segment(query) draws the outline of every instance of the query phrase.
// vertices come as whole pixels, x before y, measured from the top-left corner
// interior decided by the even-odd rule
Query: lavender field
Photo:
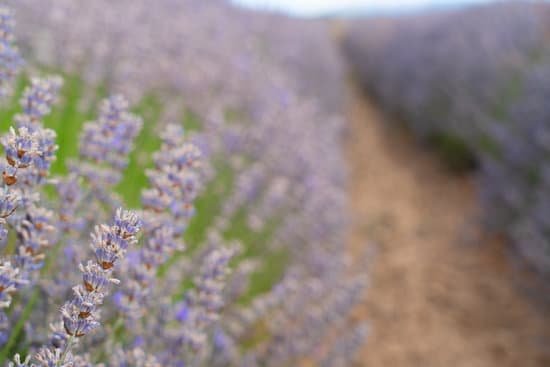
[[[0,142],[3,148],[0,211],[0,366],[103,367],[299,366],[550,366],[550,223],[546,217],[548,203],[546,99],[550,20],[550,6],[537,3],[509,3],[396,17],[336,18],[304,18],[240,8],[223,0],[7,0],[0,3]]]

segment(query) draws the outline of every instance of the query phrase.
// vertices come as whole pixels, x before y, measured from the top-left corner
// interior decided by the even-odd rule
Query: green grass
[[[156,122],[159,118],[162,112],[162,105],[160,100],[154,95],[148,95],[142,99],[138,105],[132,111],[142,117],[143,121],[143,127],[135,142],[135,147],[133,151],[130,155],[129,163],[124,176],[120,183],[116,188],[117,192],[121,195],[129,207],[136,208],[140,206],[140,191],[148,185],[148,180],[145,174],[145,170],[153,166],[152,153],[159,149],[161,143],[156,126]]]
[[[466,172],[471,170],[476,167],[477,163],[475,155],[470,148],[462,138],[451,133],[440,132],[431,134],[428,138],[428,142],[434,149],[438,155],[449,168],[456,172]]]

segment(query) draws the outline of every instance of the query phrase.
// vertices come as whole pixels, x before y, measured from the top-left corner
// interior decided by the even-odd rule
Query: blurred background
[[[95,117],[99,101],[113,91],[124,93],[145,121],[120,182],[114,188],[128,206],[139,207],[141,190],[149,185],[145,171],[154,166],[151,155],[161,144],[158,136],[171,121],[181,124],[208,159],[203,188],[196,202],[196,212],[184,236],[191,252],[218,241],[239,241],[243,247],[239,260],[246,283],[227,308],[228,324],[219,323],[240,348],[216,366],[454,366],[475,367],[550,366],[550,3],[546,1],[435,0],[99,0],[7,0],[17,13],[16,40],[30,67],[16,80],[13,99],[0,109],[0,121],[10,121],[21,108],[16,106],[31,73],[55,72],[65,76],[59,104],[44,123],[58,132],[59,152],[51,172],[61,176],[70,171],[67,163],[79,155],[79,135],[84,122]],[[193,256],[178,254],[160,272],[180,280],[179,269],[192,269]],[[284,311],[257,314],[249,310],[268,297]],[[18,351],[17,336],[0,355]],[[185,293],[189,283],[172,285],[178,295]],[[241,322],[246,325],[233,334],[232,326]],[[253,354],[260,363],[247,364]]]

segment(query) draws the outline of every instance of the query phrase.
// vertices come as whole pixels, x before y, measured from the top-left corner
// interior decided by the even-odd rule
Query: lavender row
[[[509,3],[474,7],[461,10],[411,16],[398,19],[381,19],[359,22],[351,26],[344,43],[344,49],[361,82],[380,102],[382,106],[406,123],[420,140],[435,143],[469,161],[473,158],[479,172],[479,191],[485,210],[486,223],[492,228],[508,234],[524,257],[542,273],[550,273],[550,235],[546,212],[548,199],[547,168],[548,160],[546,136],[550,130],[550,118],[547,106],[548,88],[545,84],[550,74],[548,31],[550,8],[542,3]]]
[[[86,123],[80,134],[78,155],[68,161],[66,176],[52,176],[49,172],[57,151],[55,134],[44,127],[41,120],[59,100],[59,78],[36,78],[21,103],[25,114],[14,119],[18,128],[5,137],[4,213],[6,242],[0,269],[0,303],[7,311],[2,318],[1,364],[9,358],[12,366],[266,366],[297,363],[305,358],[324,366],[349,364],[365,340],[366,326],[351,325],[348,315],[362,300],[367,277],[351,273],[345,250],[346,228],[346,173],[340,145],[343,130],[341,65],[322,22],[303,22],[274,15],[253,15],[218,1],[104,1],[24,0],[13,3],[20,21],[17,29],[22,50],[28,50],[28,64],[38,63],[84,77],[90,94],[84,94],[80,108],[90,109],[100,85],[113,94],[100,103],[95,120]],[[148,186],[141,188],[140,206],[131,211],[116,209],[127,205],[114,192],[129,166],[131,153],[144,160],[138,138],[143,131],[153,131],[160,143],[145,174]],[[261,272],[278,252],[289,259],[282,274],[261,293],[249,293],[254,273]],[[147,126],[129,107],[153,91],[162,99],[163,117]],[[211,194],[220,200],[199,237],[187,244],[188,234],[196,231],[201,199]],[[201,123],[197,131],[185,131],[177,122],[190,110]],[[315,68],[301,58],[303,45],[292,36],[297,32],[306,34]],[[244,245],[232,226],[239,221],[258,243]],[[38,195],[52,186],[57,195]],[[6,92],[15,78],[6,77]],[[31,266],[19,265],[23,256]],[[228,170],[232,179],[223,178]]]

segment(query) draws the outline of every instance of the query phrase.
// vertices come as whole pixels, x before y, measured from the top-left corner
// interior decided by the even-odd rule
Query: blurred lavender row
[[[510,236],[522,256],[544,274],[550,274],[550,183],[548,154],[550,126],[550,111],[548,107],[550,72],[550,6],[541,2],[507,2],[458,10],[415,15],[398,18],[381,18],[358,21],[349,26],[343,45],[346,56],[364,87],[389,111],[412,130],[418,138],[441,149],[452,164],[478,167],[480,196],[484,205],[486,222],[492,228]]]

